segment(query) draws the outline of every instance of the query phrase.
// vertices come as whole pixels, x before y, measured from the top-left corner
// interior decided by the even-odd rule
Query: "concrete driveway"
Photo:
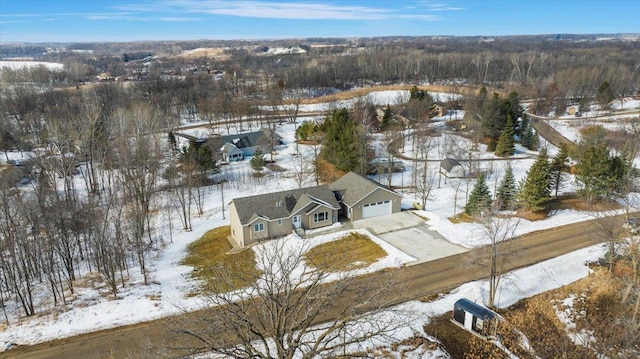
[[[351,222],[354,228],[365,228],[381,239],[417,259],[418,260],[408,265],[413,265],[469,251],[468,249],[452,243],[448,241],[438,232],[430,229],[426,221],[409,211],[403,212],[361,220]]]

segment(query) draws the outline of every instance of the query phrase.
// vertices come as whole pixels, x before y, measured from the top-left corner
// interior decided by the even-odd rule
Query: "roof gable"
[[[234,144],[226,142],[222,147],[221,150],[224,153],[229,154],[233,152],[241,152]]]
[[[242,225],[250,223],[258,217],[267,218],[271,220],[286,218],[291,216],[313,203],[317,205],[323,205],[335,209],[339,209],[339,205],[334,195],[329,186],[325,185],[320,186],[269,193],[246,197],[242,197],[233,199],[233,203]]]
[[[442,160],[441,164],[441,168],[442,168],[448,172],[449,172],[456,166],[461,166],[461,165],[457,160],[450,158],[446,158]]]
[[[377,189],[381,189],[400,197],[400,195],[394,191],[385,188],[380,184],[365,177],[359,175],[354,172],[348,172],[348,173],[336,180],[330,185],[331,189],[335,192],[339,199],[348,206],[352,206]]]

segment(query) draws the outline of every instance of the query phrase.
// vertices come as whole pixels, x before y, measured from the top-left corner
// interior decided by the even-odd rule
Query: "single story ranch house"
[[[233,199],[229,205],[231,232],[231,238],[240,248],[263,240],[286,235],[295,231],[302,234],[306,230],[330,226],[342,217],[351,221],[400,212],[401,195],[353,172],[349,172],[331,184],[238,198]]]

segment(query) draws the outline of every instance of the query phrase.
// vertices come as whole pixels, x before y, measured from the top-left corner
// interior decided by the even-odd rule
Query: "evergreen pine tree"
[[[169,130],[168,135],[168,141],[171,148],[171,149],[176,150],[177,148],[177,141],[175,136],[173,132]]]
[[[393,117],[390,106],[388,104],[387,106],[384,110],[382,120],[380,125],[380,129],[383,130],[387,129],[391,124],[391,121]]]
[[[258,149],[257,149],[254,154],[250,161],[250,165],[253,170],[257,172],[261,171],[266,164],[266,160],[262,151]]]
[[[512,119],[509,114],[507,117],[507,122],[501,134],[497,143],[495,153],[497,156],[506,157],[513,155],[515,151],[514,134],[515,130],[515,126]]]
[[[614,98],[614,93],[612,87],[608,81],[605,81],[598,87],[596,95],[596,99],[600,105],[604,108],[609,108],[609,104]]]
[[[484,210],[490,208],[492,204],[491,194],[487,185],[486,180],[482,173],[478,178],[465,207],[465,212],[470,215],[476,215],[480,213]]]
[[[497,190],[496,196],[497,196],[496,200],[500,210],[505,210],[513,208],[516,194],[516,182],[511,165],[509,165],[506,170],[504,176],[501,181]]]
[[[529,121],[524,129],[521,139],[521,142],[523,146],[530,150],[538,150],[540,142],[538,134],[534,131],[532,126]]]
[[[567,163],[568,157],[568,151],[566,145],[561,145],[560,151],[558,153],[552,160],[550,166],[550,183],[551,187],[554,191],[554,196],[557,197],[558,193],[563,177],[563,172],[566,172],[570,169]]]
[[[544,210],[550,198],[550,174],[547,151],[543,147],[532,166],[527,172],[526,176],[520,183],[517,198],[518,202],[525,208],[534,212]]]
[[[609,163],[609,152],[605,143],[599,143],[583,147],[576,167],[576,182],[580,188],[579,192],[588,203],[593,203],[593,201],[605,195],[605,191],[608,186],[608,177],[610,168]]]
[[[199,149],[197,158],[199,167],[202,171],[206,173],[206,171],[211,170],[216,168],[216,163],[210,147],[206,145],[202,145]]]
[[[322,156],[328,161],[336,166],[337,169],[343,171],[358,171],[362,168],[361,163],[363,160],[363,152],[365,147],[363,144],[363,138],[360,134],[358,125],[351,119],[348,111],[344,108],[333,112],[332,118],[327,118],[323,126],[325,129],[325,136],[323,142]]]
[[[529,147],[526,148],[530,150],[536,151],[539,149],[540,145],[540,138],[538,134],[534,131],[532,129],[532,133],[530,142]]]
[[[492,152],[496,150],[497,145],[497,141],[495,139],[491,138],[489,141],[487,149],[488,152]]]

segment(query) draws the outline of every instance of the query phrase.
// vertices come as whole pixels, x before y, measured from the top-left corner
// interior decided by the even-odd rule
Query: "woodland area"
[[[2,68],[0,74],[0,148],[7,161],[0,174],[0,306],[4,311],[6,301],[19,301],[23,316],[35,316],[39,311],[36,291],[48,293],[56,305],[65,303],[81,273],[98,272],[115,298],[133,270],[140,270],[147,285],[150,257],[171,240],[171,229],[162,228],[172,214],[180,218],[184,230],[191,230],[191,213],[202,213],[203,187],[221,184],[211,178],[220,164],[214,150],[205,146],[176,147],[171,130],[187,122],[206,121],[221,132],[247,125],[273,129],[279,121],[297,122],[299,106],[318,96],[374,85],[412,85],[408,101],[388,104],[379,123],[374,105],[361,100],[350,109],[334,109],[321,124],[300,123],[295,138],[315,145],[314,163],[317,181],[319,160],[329,161],[336,170],[368,173],[372,133],[385,133],[384,145],[391,150],[406,146],[404,131],[411,128],[411,144],[430,142],[431,130],[427,126],[436,101],[420,86],[433,85],[464,96],[441,104],[445,111],[465,110],[466,135],[501,157],[513,156],[515,141],[534,151],[540,143],[521,105],[522,100],[532,101],[529,112],[544,115],[563,113],[571,103],[584,107],[594,102],[604,109],[614,100],[637,96],[640,92],[640,42],[616,40],[594,41],[589,39],[530,37],[498,38],[393,38],[342,40],[307,39],[303,41],[188,43],[68,44],[64,51],[46,52],[42,46],[2,45],[0,51],[3,57],[25,55],[65,64],[61,71],[39,67],[19,69]],[[481,172],[464,210],[471,217],[493,211],[518,208],[536,212],[547,210],[560,183],[569,170],[568,157],[575,159],[574,168],[581,195],[589,204],[620,198],[633,189],[633,161],[640,151],[640,125],[634,124],[629,132],[613,135],[596,126],[583,130],[583,140],[550,159],[543,149],[523,181],[517,185],[512,173],[500,182],[494,203]],[[631,349],[638,343],[640,288],[637,247],[628,253],[617,252],[618,234],[609,232],[609,268],[625,285],[623,310],[630,310],[636,330],[626,331],[622,351]],[[411,182],[423,205],[428,200],[435,176],[427,171],[428,146],[414,148],[418,158]],[[186,57],[179,54],[197,46],[216,46],[224,49],[221,57]],[[264,47],[299,46],[305,53],[265,56]],[[9,152],[35,153],[29,161],[10,163]],[[268,155],[250,164],[257,173],[267,164]],[[408,124],[392,120],[394,114],[410,119]],[[624,263],[616,273],[615,260]],[[386,183],[391,187],[391,169]],[[10,322],[5,310],[3,321]]]

